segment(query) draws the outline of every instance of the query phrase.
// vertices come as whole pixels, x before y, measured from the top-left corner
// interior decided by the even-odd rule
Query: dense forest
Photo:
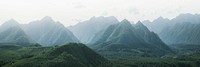
[[[178,50],[176,51],[181,53],[177,54],[179,53],[173,55],[159,56],[151,56],[143,54],[144,55],[137,55],[133,56],[128,54],[123,53],[123,56],[122,54],[118,53],[112,53],[112,55],[105,55],[101,56],[93,51],[82,44],[76,43],[69,43],[62,46],[42,47],[41,45],[37,44],[27,44],[27,43],[23,45],[19,43],[18,44],[8,43],[1,43],[0,46],[0,52],[1,50],[0,59],[0,66],[5,67],[47,67],[51,66],[56,67],[66,67],[64,66],[71,67],[199,67],[200,65],[200,50],[196,50],[195,52],[183,54],[183,49]],[[117,54],[119,54],[121,55],[117,55]],[[190,51],[189,49],[188,52]]]

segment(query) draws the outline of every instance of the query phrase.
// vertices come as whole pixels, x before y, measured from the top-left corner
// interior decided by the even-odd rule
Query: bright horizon
[[[26,24],[30,22],[35,20],[39,20],[46,16],[48,16],[52,17],[55,21],[59,21],[60,22],[66,26],[68,26],[76,24],[79,22],[87,20],[92,17],[94,16],[98,17],[99,16],[115,16],[118,20],[127,19],[130,21],[132,21],[136,22],[140,20],[142,21],[144,20],[148,20],[152,21],[160,16],[171,19],[182,13],[184,13],[199,14],[200,12],[199,0],[114,0],[116,1],[110,0],[0,0],[0,24],[1,24],[8,20],[13,18],[17,21],[22,24]]]

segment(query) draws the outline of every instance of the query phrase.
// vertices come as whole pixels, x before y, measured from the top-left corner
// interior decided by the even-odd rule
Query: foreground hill
[[[110,62],[90,49],[83,44],[77,43],[70,43],[62,46],[52,47],[41,47],[36,45],[32,47],[29,47],[23,48],[19,46],[15,46],[9,47],[8,45],[4,46],[0,46],[0,48],[4,48],[2,49],[0,49],[2,53],[2,51],[8,51],[4,54],[0,54],[1,58],[7,56],[5,55],[9,55],[5,58],[8,58],[0,61],[6,63],[1,65],[3,65],[3,67],[50,67],[48,66],[55,67],[67,67],[65,66],[74,67],[110,67],[112,66]],[[13,60],[9,61],[11,62],[6,62],[7,59],[11,58],[13,57]],[[10,56],[11,55],[12,55],[14,56]]]
[[[109,51],[111,54],[112,52],[120,54],[121,53],[125,53],[139,55],[146,55],[144,54],[151,55],[164,55],[172,52],[170,48],[161,41],[157,34],[154,33],[149,31],[146,26],[145,26],[140,22],[134,25],[131,25],[129,21],[125,20],[122,21],[122,22],[109,26],[106,30],[101,33],[100,32],[98,37],[97,35],[93,40],[94,44],[93,42],[91,46],[90,44],[90,47],[96,50],[101,53],[106,54],[108,53],[109,55]]]

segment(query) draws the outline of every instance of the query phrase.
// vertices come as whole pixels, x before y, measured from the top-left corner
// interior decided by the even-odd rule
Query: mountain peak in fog
[[[55,22],[50,16],[46,16],[42,18],[41,21],[46,23]]]
[[[143,26],[147,27],[140,21],[138,21],[135,25]]]
[[[11,19],[7,21],[0,26],[0,32],[10,28],[13,27],[19,27],[20,26],[18,22],[16,20],[12,19]]]
[[[1,25],[18,25],[19,24],[16,20],[12,19],[11,19],[7,21],[3,24]]]
[[[126,19],[124,19],[120,22],[126,22],[124,23],[130,22]]]

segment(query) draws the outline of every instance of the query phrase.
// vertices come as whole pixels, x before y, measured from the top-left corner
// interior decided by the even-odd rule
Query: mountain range
[[[169,19],[161,17],[160,17],[156,19],[152,22],[148,21],[143,21],[144,25],[145,25],[152,31],[157,33],[163,42],[164,41],[167,45],[178,44],[192,44],[194,45],[199,44],[199,30],[198,30],[200,22],[200,15],[198,14],[193,14],[188,13],[184,14],[181,14],[175,17],[176,18]]]
[[[0,42],[3,43],[14,43],[18,42],[29,43],[38,43],[44,46],[62,45],[66,43],[73,42],[79,42],[79,41],[73,34],[73,33],[60,23],[59,22],[55,22],[51,17],[46,16],[40,20],[35,21],[31,22],[28,24],[20,24],[16,21],[13,19],[10,20],[6,22],[0,26]]]
[[[146,26],[147,26],[149,30],[153,31],[158,34],[161,33],[161,32],[165,27],[169,27],[175,25],[177,23],[183,23],[188,22],[194,24],[199,24],[200,22],[199,23],[200,19],[200,15],[199,14],[195,14],[185,13],[186,14],[181,14],[177,16],[176,17],[171,19],[160,17],[156,19],[151,22],[147,20],[143,21],[142,23]]]
[[[27,24],[19,24],[16,20],[12,19],[6,22],[0,26],[0,67],[67,67],[65,66],[74,67],[169,67],[199,67],[200,61],[200,29],[199,31],[200,25],[200,14],[182,14],[172,19],[160,17],[151,22],[147,20],[142,22],[138,21],[138,22],[132,25],[129,21],[125,19],[120,22],[113,16],[107,17],[93,17],[88,20],[79,23],[73,26],[66,27],[59,22],[54,20],[50,17],[47,16],[39,20],[34,21]]]
[[[119,23],[114,24],[110,26],[106,29],[100,33],[99,34],[98,36],[94,37],[93,42],[94,43],[91,43],[90,47],[102,53],[102,52],[106,51],[119,52],[129,52],[133,54],[134,53],[146,53],[156,55],[163,55],[167,53],[171,53],[172,52],[170,48],[165,44],[160,39],[157,34],[154,33],[149,31],[146,26],[145,26],[140,22],[137,23],[132,25],[129,21],[125,19]]]

